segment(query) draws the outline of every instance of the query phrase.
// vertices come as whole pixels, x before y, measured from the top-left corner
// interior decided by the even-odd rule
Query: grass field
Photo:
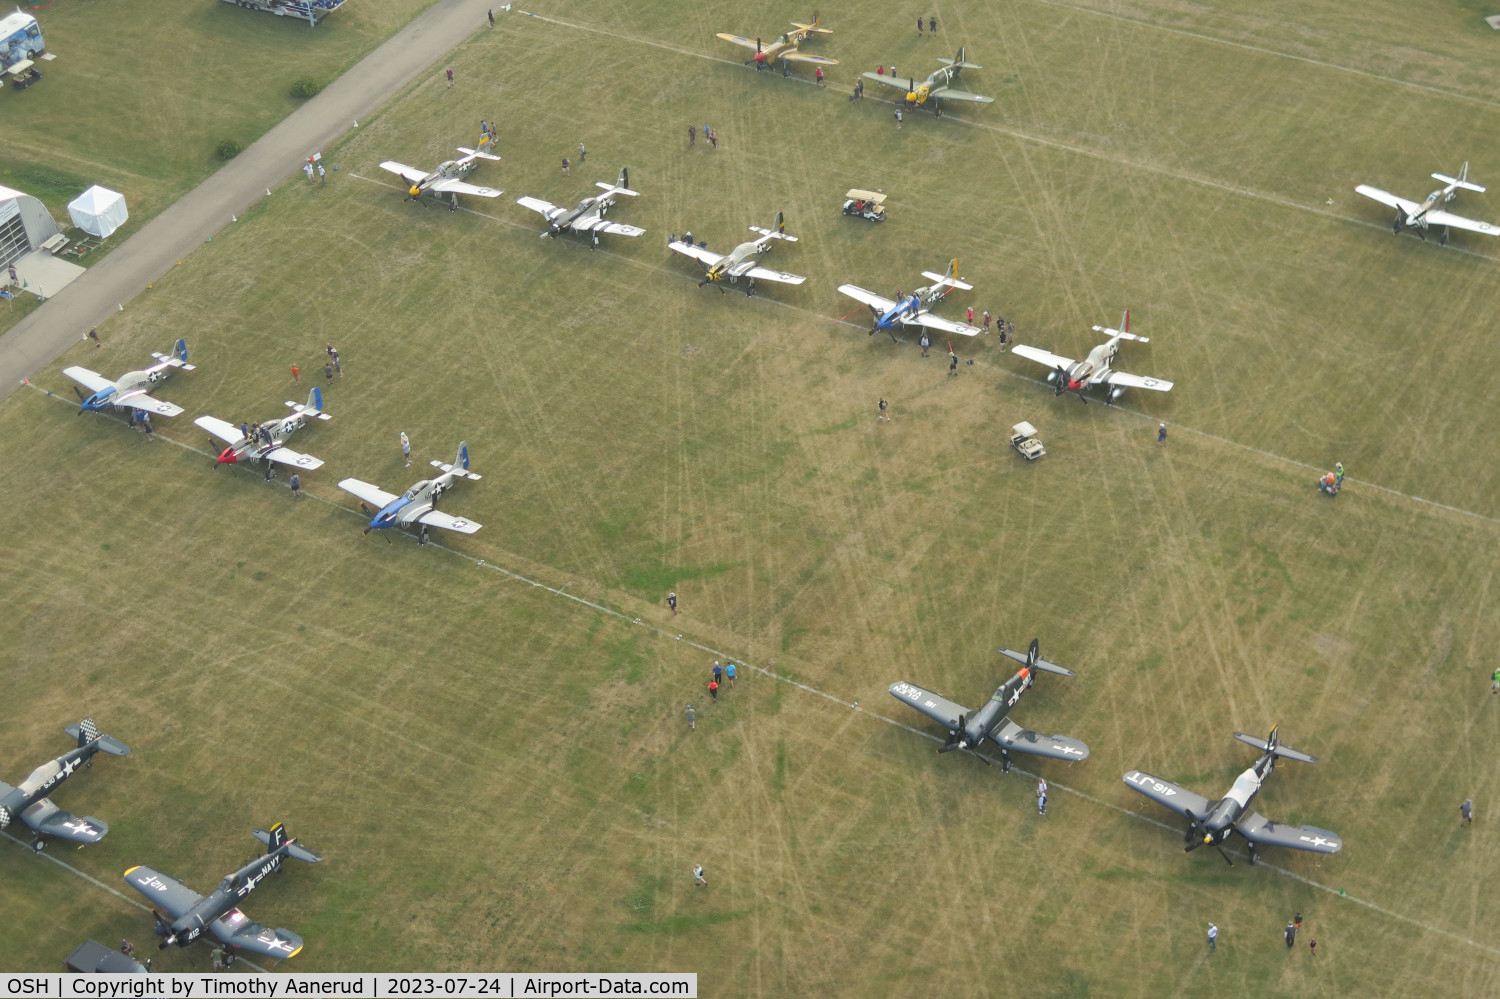
[[[265,885],[245,909],[309,941],[288,969],[696,970],[702,995],[1485,995],[1500,990],[1498,904],[1487,889],[1499,698],[1491,695],[1497,475],[1486,416],[1500,386],[1486,359],[1497,247],[1465,235],[1448,249],[1390,236],[1385,209],[1352,193],[1361,181],[1419,197],[1466,158],[1480,184],[1500,162],[1488,28],[1453,5],[1374,2],[1349,18],[1292,4],[1083,6],[1023,0],[941,11],[936,41],[874,3],[828,16],[829,89],[745,71],[714,31],[769,34],[807,9],[705,5],[564,4],[481,33],[452,56],[458,86],[421,81],[336,150],[328,188],[287,184],[103,327],[104,350],[76,349],[45,373],[0,406],[7,605],[0,655],[13,707],[0,722],[9,781],[67,746],[59,729],[87,713],[136,751],[73,780],[56,799],[113,826],[97,848],[48,851],[126,893],[119,871],[147,862],[202,890],[253,854],[249,829],[279,820],[328,859]],[[1171,394],[1128,393],[1118,409],[1053,398],[1032,366],[985,339],[955,343],[965,366],[866,334],[839,282],[892,291],[958,255],[975,304],[1015,321],[1018,340],[1077,356],[1126,307],[1149,344],[1125,344],[1120,367],[1177,381]],[[1268,817],[1338,830],[1347,846],[1333,858],[1266,850],[1264,866],[1227,868],[1211,850],[1184,856],[1175,817],[1120,784],[1138,766],[1213,796],[1254,758],[1232,731],[1280,734],[1323,762],[1282,767],[1256,804]],[[1020,761],[1053,784],[1049,815],[1035,815],[1032,777],[933,752],[937,730],[883,692],[901,678],[977,706],[1009,670],[992,650],[1033,638],[1077,679],[1044,678],[1016,711],[1021,724],[1089,742],[1087,762]],[[150,939],[146,914],[14,846],[3,852],[14,932],[0,940],[0,968],[51,968],[81,937]],[[251,471],[213,470],[192,415],[263,419],[292,397],[288,365],[318,372],[331,339],[348,375],[327,389],[332,420],[294,443],[327,460],[298,502]],[[467,440],[479,473],[443,503],[485,530],[425,548],[363,536],[342,476],[405,488],[399,430],[424,464]],[[74,416],[61,366],[79,362],[116,375],[180,335],[200,366],[158,393],[189,408],[150,443],[116,423]],[[928,70],[962,43],[984,68],[963,81],[997,103],[895,128],[889,104],[845,100],[856,70],[882,63]],[[725,250],[780,210],[800,242],[776,247],[767,264],[809,275],[805,286],[717,296],[664,241],[685,228]],[[503,160],[474,176],[506,193],[458,214],[404,204],[380,159],[427,165],[474,139],[479,118],[499,119]],[[567,203],[624,165],[642,196],[616,212],[649,233],[601,247],[541,240],[521,194]],[[837,214],[847,186],[885,187],[892,218],[879,228]],[[708,665],[725,654],[747,664],[736,690],[707,705]],[[1036,423],[1050,454],[1027,465],[1004,445],[1008,426]],[[1320,950],[1287,954],[1279,930],[1300,909]],[[1340,459],[1351,495],[1326,501],[1313,483]],[[160,970],[207,970],[200,950],[163,955]],[[720,149],[686,148],[687,124],[718,128]],[[1455,806],[1468,796],[1480,819],[1460,831]],[[1454,206],[1492,219],[1485,195]],[[582,139],[589,162],[558,175]]]

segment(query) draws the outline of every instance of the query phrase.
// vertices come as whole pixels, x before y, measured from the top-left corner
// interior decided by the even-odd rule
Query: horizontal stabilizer
[[[458,147],[458,151],[472,158],[482,158],[497,161],[501,160],[500,156],[485,152],[475,150],[464,147]]]
[[[1480,193],[1485,192],[1486,188],[1481,185],[1475,184],[1464,179],[1452,177],[1438,173],[1432,173],[1432,177],[1452,186]]]
[[[281,846],[286,846],[288,856],[310,863],[322,862],[323,857],[299,845],[295,839],[285,839],[284,827],[279,824],[272,829],[279,835],[260,829],[253,830],[253,835],[264,844],[274,849]]]
[[[97,733],[93,728],[93,721],[89,719],[83,723],[83,728],[79,725],[70,725],[65,728],[66,734],[78,741],[80,746],[97,738],[99,751],[112,755],[122,757],[130,755],[129,747],[107,735]]]
[[[1149,342],[1149,338],[1131,333],[1127,331],[1099,326],[1097,325],[1090,327],[1095,331],[1106,335],[1112,338],[1117,337],[1123,339],[1141,342]]]
[[[459,467],[433,459],[430,464],[445,473],[453,473],[465,478],[476,481],[481,479],[482,475],[467,470],[461,467]]]
[[[1234,738],[1254,747],[1259,751],[1263,752],[1272,751],[1279,757],[1310,763],[1318,762],[1317,758],[1277,743],[1274,747],[1265,739],[1244,733],[1236,732]]]
[[[942,286],[956,288],[962,290],[972,290],[973,286],[961,280],[936,273],[923,271],[922,276]]]
[[[613,185],[606,182],[596,182],[596,186],[602,188],[609,194],[621,194],[629,196],[640,196],[640,192],[630,189]]]
[[[1013,650],[1002,648],[997,651],[1002,655],[1033,668],[1068,677],[1076,676],[1075,672],[1045,660],[1038,658],[1034,661],[1030,660],[1027,654]]]
[[[964,61],[957,61],[945,58],[939,58],[937,61],[943,65],[957,67],[961,69],[969,69],[978,70],[984,68],[980,65]]]
[[[797,237],[773,230],[769,230],[758,226],[749,226],[750,230],[759,234],[763,237],[768,237],[780,239],[792,242],[798,241]]]

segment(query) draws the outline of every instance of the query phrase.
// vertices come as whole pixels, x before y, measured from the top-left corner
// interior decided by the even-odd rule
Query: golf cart
[[[8,70],[14,88],[22,91],[42,78],[42,74],[36,68],[32,60],[26,59],[17,63]]]
[[[843,205],[843,215],[856,215],[873,222],[883,222],[886,217],[884,203],[886,196],[882,193],[858,189],[851,189],[846,193]]]
[[[1042,456],[1046,453],[1042,442],[1036,437],[1037,431],[1029,422],[1023,421],[1013,426],[1013,434],[1010,439],[1010,443],[1026,460],[1034,460]]]

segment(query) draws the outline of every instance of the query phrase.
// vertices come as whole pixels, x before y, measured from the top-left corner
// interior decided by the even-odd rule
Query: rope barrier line
[[[878,721],[937,743],[944,741],[931,733],[901,722],[828,692],[696,641],[638,617],[633,617],[617,609],[566,591],[568,584],[555,587],[483,559],[430,540],[427,545],[470,562],[478,567],[496,572],[508,579],[539,589],[633,625],[643,627],[659,636],[673,639],[718,659],[731,660],[747,669]],[[1360,905],[1386,916],[1499,956],[1500,948],[1480,943],[1455,932],[1434,926],[1296,873],[1273,863],[1260,860],[1259,865],[1344,900]],[[1167,831],[1177,832],[1173,826],[1059,782],[1049,781],[1049,786],[1093,804]],[[308,493],[313,499],[356,516],[362,516],[359,511],[340,503]],[[163,437],[168,442],[206,457],[214,456],[184,443]],[[88,880],[116,894],[121,894],[76,869],[68,868]],[[1011,769],[1031,779],[1039,775],[1013,764]],[[991,763],[999,762],[989,755],[975,752]],[[63,399],[50,391],[42,390],[50,397]],[[105,417],[120,423],[124,421],[112,416]]]

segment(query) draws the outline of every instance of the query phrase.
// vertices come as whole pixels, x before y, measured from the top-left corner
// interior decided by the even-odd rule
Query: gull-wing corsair
[[[980,709],[972,711],[925,689],[904,681],[891,684],[889,693],[948,729],[948,738],[938,752],[943,754],[957,750],[975,753],[987,739],[1000,748],[1003,770],[1008,771],[1011,764],[1009,752],[1015,751],[1059,759],[1082,760],[1089,755],[1088,746],[1077,740],[1060,735],[1046,736],[1024,729],[1009,719],[1011,709],[1034,683],[1038,669],[1064,676],[1073,676],[1075,672],[1039,658],[1039,641],[1034,639],[1026,654],[1003,648],[999,653],[1023,664],[1022,669],[1001,684],[989,702]]]
[[[461,479],[480,480],[482,476],[469,470],[469,456],[466,443],[460,442],[454,464],[447,464],[434,460],[430,463],[442,472],[438,477],[418,481],[399,497],[384,491],[377,486],[352,478],[342,480],[338,486],[361,499],[361,509],[373,517],[364,531],[366,535],[372,530],[416,525],[419,529],[418,544],[425,544],[430,526],[472,535],[482,528],[481,524],[438,511],[436,507],[439,498]]]
[[[445,161],[432,171],[425,171],[394,161],[385,161],[379,164],[381,168],[403,177],[409,184],[405,199],[422,201],[424,196],[449,196],[450,211],[456,211],[458,194],[490,198],[498,197],[503,191],[468,183],[462,179],[474,169],[479,159],[499,161],[499,156],[458,146],[458,151],[464,155],[459,159]]]
[[[770,229],[750,225],[750,230],[759,234],[759,238],[739,245],[726,255],[714,253],[685,240],[668,243],[671,249],[699,261],[705,272],[704,279],[697,284],[700,288],[711,282],[722,283],[726,278],[733,285],[742,277],[748,278],[746,296],[754,295],[756,279],[798,285],[807,279],[803,276],[770,269],[759,265],[757,261],[760,256],[768,252],[775,241],[797,242],[797,237],[785,234],[784,213],[778,212]]]
[[[781,35],[769,45],[763,45],[760,38],[752,39],[728,33],[718,33],[716,37],[753,51],[753,55],[746,63],[754,65],[757,72],[776,61],[781,61],[784,76],[789,76],[792,63],[826,66],[838,65],[838,60],[799,51],[799,46],[815,34],[831,34],[832,30],[821,27],[820,16],[815,12],[809,25],[793,21],[794,31]]]
[[[98,732],[92,719],[84,719],[81,724],[67,726],[64,731],[77,741],[77,748],[39,767],[17,788],[0,781],[0,830],[19,817],[33,832],[32,850],[39,851],[45,846],[44,836],[51,836],[83,844],[98,842],[108,833],[108,825],[90,816],[80,818],[62,810],[47,796],[80,767],[91,767],[93,756],[100,752],[121,757],[129,755],[129,748],[115,739]]]
[[[874,319],[870,335],[883,328],[895,340],[894,328],[903,325],[918,325],[951,333],[972,336],[984,332],[980,327],[939,317],[930,312],[930,307],[936,304],[953,289],[972,290],[973,286],[963,281],[958,274],[957,259],[953,258],[945,275],[922,271],[922,276],[932,281],[932,285],[916,289],[910,296],[900,295],[894,301],[852,284],[840,285],[838,291],[868,306]]]
[[[1055,396],[1072,390],[1086,404],[1085,391],[1093,386],[1106,389],[1106,404],[1112,404],[1126,388],[1134,387],[1166,392],[1171,390],[1174,382],[1129,374],[1112,368],[1112,362],[1118,351],[1121,339],[1149,343],[1149,338],[1129,332],[1129,310],[1124,313],[1120,330],[1094,325],[1093,330],[1109,337],[1106,343],[1094,347],[1085,360],[1079,361],[1035,347],[1019,344],[1013,346],[1012,353],[1045,365],[1052,369],[1046,378],[1054,387]]]
[[[322,393],[320,387],[312,387],[305,406],[289,400],[284,403],[293,413],[252,427],[248,435],[242,428],[211,416],[202,416],[195,420],[195,424],[226,444],[216,458],[216,464],[236,464],[243,460],[253,463],[266,462],[266,479],[272,478],[275,463],[290,465],[297,469],[308,471],[321,467],[324,463],[321,459],[294,451],[285,446],[285,440],[312,419],[327,420],[331,418],[322,408]]]
[[[962,46],[958,51],[955,59],[938,59],[942,66],[931,73],[919,85],[913,78],[903,79],[872,72],[862,74],[864,78],[885,86],[899,88],[905,90],[905,104],[910,108],[925,106],[931,108],[936,116],[940,117],[942,113],[941,102],[947,100],[985,104],[992,103],[994,98],[962,91],[953,86],[962,69],[978,70],[983,67],[965,61],[966,50]]]
[[[305,946],[301,937],[285,928],[271,929],[248,919],[236,906],[270,874],[280,869],[286,856],[314,864],[323,859],[288,836],[283,825],[277,822],[269,831],[254,829],[253,835],[271,850],[224,878],[212,893],[205,897],[172,878],[145,866],[135,866],[124,872],[124,879],[147,899],[156,915],[155,931],[164,939],[158,947],[187,946],[201,937],[205,930],[230,947],[278,959],[293,957]]]
[[[196,366],[187,363],[188,353],[185,339],[178,339],[171,354],[153,353],[156,364],[143,370],[129,372],[112,381],[86,368],[73,366],[64,369],[63,373],[89,390],[92,394],[85,397],[80,389],[74,389],[81,402],[79,414],[90,411],[99,412],[111,407],[144,411],[160,416],[171,417],[183,413],[183,408],[173,403],[151,397],[149,393],[175,369],[186,371],[194,370]]]
[[[1189,825],[1184,837],[1186,852],[1203,845],[1214,845],[1231,867],[1234,863],[1221,846],[1233,832],[1247,839],[1250,866],[1256,864],[1256,846],[1272,845],[1326,854],[1337,853],[1342,845],[1340,837],[1332,832],[1312,826],[1293,826],[1268,820],[1249,806],[1274,768],[1276,759],[1285,758],[1316,764],[1317,758],[1279,744],[1276,726],[1266,740],[1238,732],[1233,736],[1264,753],[1257,762],[1239,776],[1223,798],[1212,801],[1169,782],[1134,769],[1123,775],[1124,782],[1137,791],[1188,819]]]
[[[1500,235],[1500,228],[1488,222],[1469,219],[1449,212],[1437,206],[1449,204],[1455,199],[1457,190],[1462,189],[1482,193],[1486,190],[1483,186],[1467,181],[1468,161],[1463,164],[1457,178],[1438,173],[1430,174],[1433,178],[1443,182],[1446,186],[1429,194],[1420,204],[1369,185],[1358,185],[1356,192],[1397,210],[1392,228],[1393,234],[1399,234],[1404,228],[1414,227],[1425,242],[1428,227],[1434,225],[1442,226],[1439,242],[1440,246],[1447,246],[1452,227],[1492,235]]]
[[[526,197],[518,198],[517,203],[543,215],[549,227],[542,235],[554,237],[565,231],[570,231],[590,234],[590,248],[597,248],[600,233],[637,237],[646,232],[642,228],[606,220],[605,213],[613,206],[618,195],[638,197],[640,193],[629,188],[627,168],[622,168],[614,185],[604,182],[596,182],[596,186],[604,189],[604,195],[585,197],[572,209],[554,205],[541,199]]]

